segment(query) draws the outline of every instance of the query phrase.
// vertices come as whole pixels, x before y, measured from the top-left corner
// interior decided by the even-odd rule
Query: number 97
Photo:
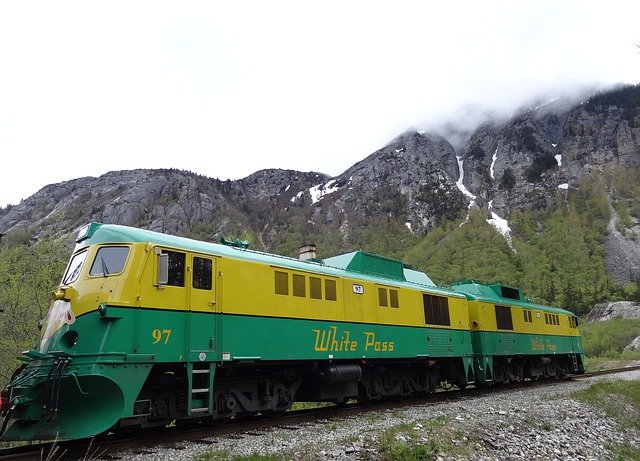
[[[168,343],[170,337],[171,331],[170,329],[159,330],[161,329],[155,329],[152,331],[153,343],[151,344],[156,344],[163,340],[164,337],[164,344],[168,344]]]

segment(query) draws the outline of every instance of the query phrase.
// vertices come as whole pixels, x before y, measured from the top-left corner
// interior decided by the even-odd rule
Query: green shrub
[[[597,357],[620,358],[624,347],[628,345],[640,333],[640,319],[625,319],[617,318],[607,321],[603,321],[580,325],[580,330],[586,355],[590,357]]]

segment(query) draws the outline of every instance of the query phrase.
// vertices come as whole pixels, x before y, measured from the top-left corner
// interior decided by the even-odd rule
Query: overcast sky
[[[508,113],[537,95],[548,98],[590,87],[640,82],[640,2],[636,1],[413,1],[212,1],[200,2],[124,1],[90,2],[5,0],[0,3],[0,206],[18,203],[48,184],[122,169],[175,167],[222,179],[237,179],[263,168],[283,168],[337,175],[408,128],[427,129],[447,120],[468,120],[471,107]]]

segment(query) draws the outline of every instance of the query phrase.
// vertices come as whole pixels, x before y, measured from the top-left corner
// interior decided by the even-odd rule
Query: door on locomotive
[[[209,255],[192,254],[190,264],[191,271],[189,297],[188,343],[189,355],[189,361],[210,361],[214,360],[213,354],[216,349],[216,321],[217,301],[217,288],[215,283],[216,265],[215,259]]]

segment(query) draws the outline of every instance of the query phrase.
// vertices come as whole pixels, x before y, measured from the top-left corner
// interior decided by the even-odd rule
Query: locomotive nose
[[[46,418],[42,415],[47,413],[40,403],[28,405],[17,405],[7,416],[9,420],[5,431],[0,440],[63,440],[90,437],[106,431],[116,423],[122,414],[124,403],[124,395],[119,386],[112,380],[104,376],[96,375],[79,376],[69,375],[60,381],[59,400],[57,404],[57,411],[52,415],[50,410]],[[42,389],[36,390],[30,388],[30,392],[43,393]],[[36,398],[35,401],[43,401]]]

